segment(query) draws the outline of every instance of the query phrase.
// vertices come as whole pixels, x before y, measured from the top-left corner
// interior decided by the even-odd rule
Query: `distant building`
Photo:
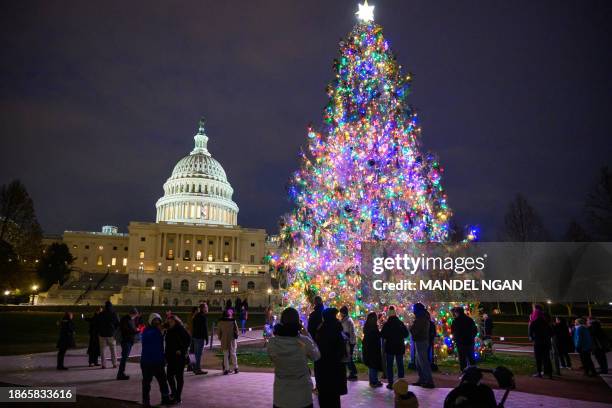
[[[232,200],[233,190],[220,163],[212,157],[207,148],[208,139],[201,119],[195,138],[195,146],[191,153],[180,160],[163,186],[164,194],[156,203],[156,222],[130,222],[127,234],[118,232],[118,227],[104,226],[101,232],[66,231],[61,238],[76,259],[73,264],[74,270],[70,279],[61,286],[55,285],[47,292],[39,295],[38,302],[45,304],[94,304],[110,298],[116,304],[144,304],[195,305],[205,300],[215,307],[228,299],[245,298],[252,306],[268,306],[272,281],[265,255],[273,246],[264,229],[243,228],[237,225],[238,205]],[[44,243],[57,242],[58,237],[47,239]]]

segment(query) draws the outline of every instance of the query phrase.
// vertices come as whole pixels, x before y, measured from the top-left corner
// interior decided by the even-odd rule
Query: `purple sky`
[[[191,150],[199,116],[206,116],[210,150],[226,170],[240,208],[239,224],[276,231],[277,217],[290,209],[284,185],[297,165],[297,151],[305,144],[307,123],[321,123],[326,84],[332,77],[332,62],[338,51],[338,41],[353,28],[358,1],[148,1],[144,2],[14,1],[0,3],[0,184],[18,177],[28,186],[45,232],[54,233],[69,229],[98,230],[102,224],[114,224],[125,230],[129,220],[154,221],[154,205],[175,163]],[[572,217],[580,217],[586,194],[596,179],[599,167],[612,164],[612,1],[570,1],[481,1],[372,0],[377,19],[404,69],[415,74],[410,101],[421,113],[424,146],[438,154],[445,169],[444,183],[459,224],[480,223],[485,238],[495,238],[510,199],[520,190],[543,216],[546,226],[559,236]]]

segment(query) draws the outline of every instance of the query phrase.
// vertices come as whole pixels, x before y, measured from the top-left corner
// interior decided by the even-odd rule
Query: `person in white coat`
[[[315,343],[301,324],[299,314],[296,309],[289,307],[281,313],[281,322],[274,327],[274,337],[270,339],[267,345],[267,352],[275,368],[275,373],[273,393],[273,407],[278,408],[305,408],[313,406],[312,393],[313,385],[308,364],[308,360],[317,361],[320,357],[320,353]]]
[[[348,340],[350,348],[349,353],[347,364],[347,368],[349,372],[347,379],[350,381],[357,381],[358,378],[357,373],[357,368],[353,360],[353,356],[356,343],[356,333],[354,323],[349,315],[349,311],[347,306],[342,306],[340,310],[342,328],[345,335]]]

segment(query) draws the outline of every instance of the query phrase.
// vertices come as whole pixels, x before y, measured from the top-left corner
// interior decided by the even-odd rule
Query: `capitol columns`
[[[236,236],[237,237],[233,237],[233,255],[233,260],[235,263],[238,259],[237,252],[238,241],[238,237]]]
[[[191,239],[192,243],[191,251],[190,255],[191,261],[195,261],[196,259],[196,236],[194,232]],[[195,269],[194,270],[195,272]]]

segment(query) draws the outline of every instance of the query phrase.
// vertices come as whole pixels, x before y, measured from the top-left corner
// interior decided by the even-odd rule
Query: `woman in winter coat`
[[[172,315],[167,318],[168,329],[165,336],[165,354],[167,365],[167,377],[171,393],[171,397],[175,403],[180,403],[183,386],[184,382],[183,375],[188,356],[188,350],[191,343],[191,337],[187,331],[179,317],[175,315]]]
[[[274,365],[275,371],[273,401],[273,406],[277,408],[300,408],[313,407],[312,390],[313,386],[308,365],[308,360],[317,361],[320,357],[320,353],[315,343],[302,327],[297,310],[290,307],[284,310],[281,315],[281,323],[275,326],[275,337],[271,338],[267,345],[267,352]]]
[[[234,373],[239,374],[236,351],[237,349],[238,327],[233,315],[233,309],[227,309],[223,312],[223,316],[218,323],[218,337],[220,341],[223,354],[224,374],[225,375],[229,374],[230,360],[234,368]]]
[[[89,341],[88,346],[87,353],[89,357],[89,367],[95,366],[99,366],[100,348],[99,338],[98,323],[97,318],[104,308],[100,307],[94,312],[93,316],[85,318],[89,325]]]
[[[536,362],[536,372],[531,376],[541,378],[543,374],[552,379],[552,364],[550,358],[552,331],[547,317],[544,313],[539,305],[535,305],[532,313],[530,317],[530,321],[528,327],[528,337],[533,341],[534,351],[534,355]]]
[[[323,321],[316,334],[316,342],[322,357],[315,364],[315,374],[318,393],[319,406],[326,408],[336,408],[341,406],[340,400],[340,396],[347,394],[347,382],[345,364],[344,362],[348,355],[348,340],[344,338],[342,325],[337,318],[338,310],[334,308],[328,308],[323,311]]]
[[[374,388],[382,387],[383,383],[378,380],[378,372],[382,370],[382,353],[380,332],[378,326],[378,315],[374,312],[370,312],[367,317],[363,330],[364,334],[362,344],[363,363],[368,367],[369,379],[369,385]]]
[[[67,370],[68,368],[64,366],[64,359],[67,349],[75,347],[75,329],[73,319],[73,314],[70,312],[65,312],[64,316],[60,322],[59,338],[57,344],[58,351],[57,358],[57,370]]]

